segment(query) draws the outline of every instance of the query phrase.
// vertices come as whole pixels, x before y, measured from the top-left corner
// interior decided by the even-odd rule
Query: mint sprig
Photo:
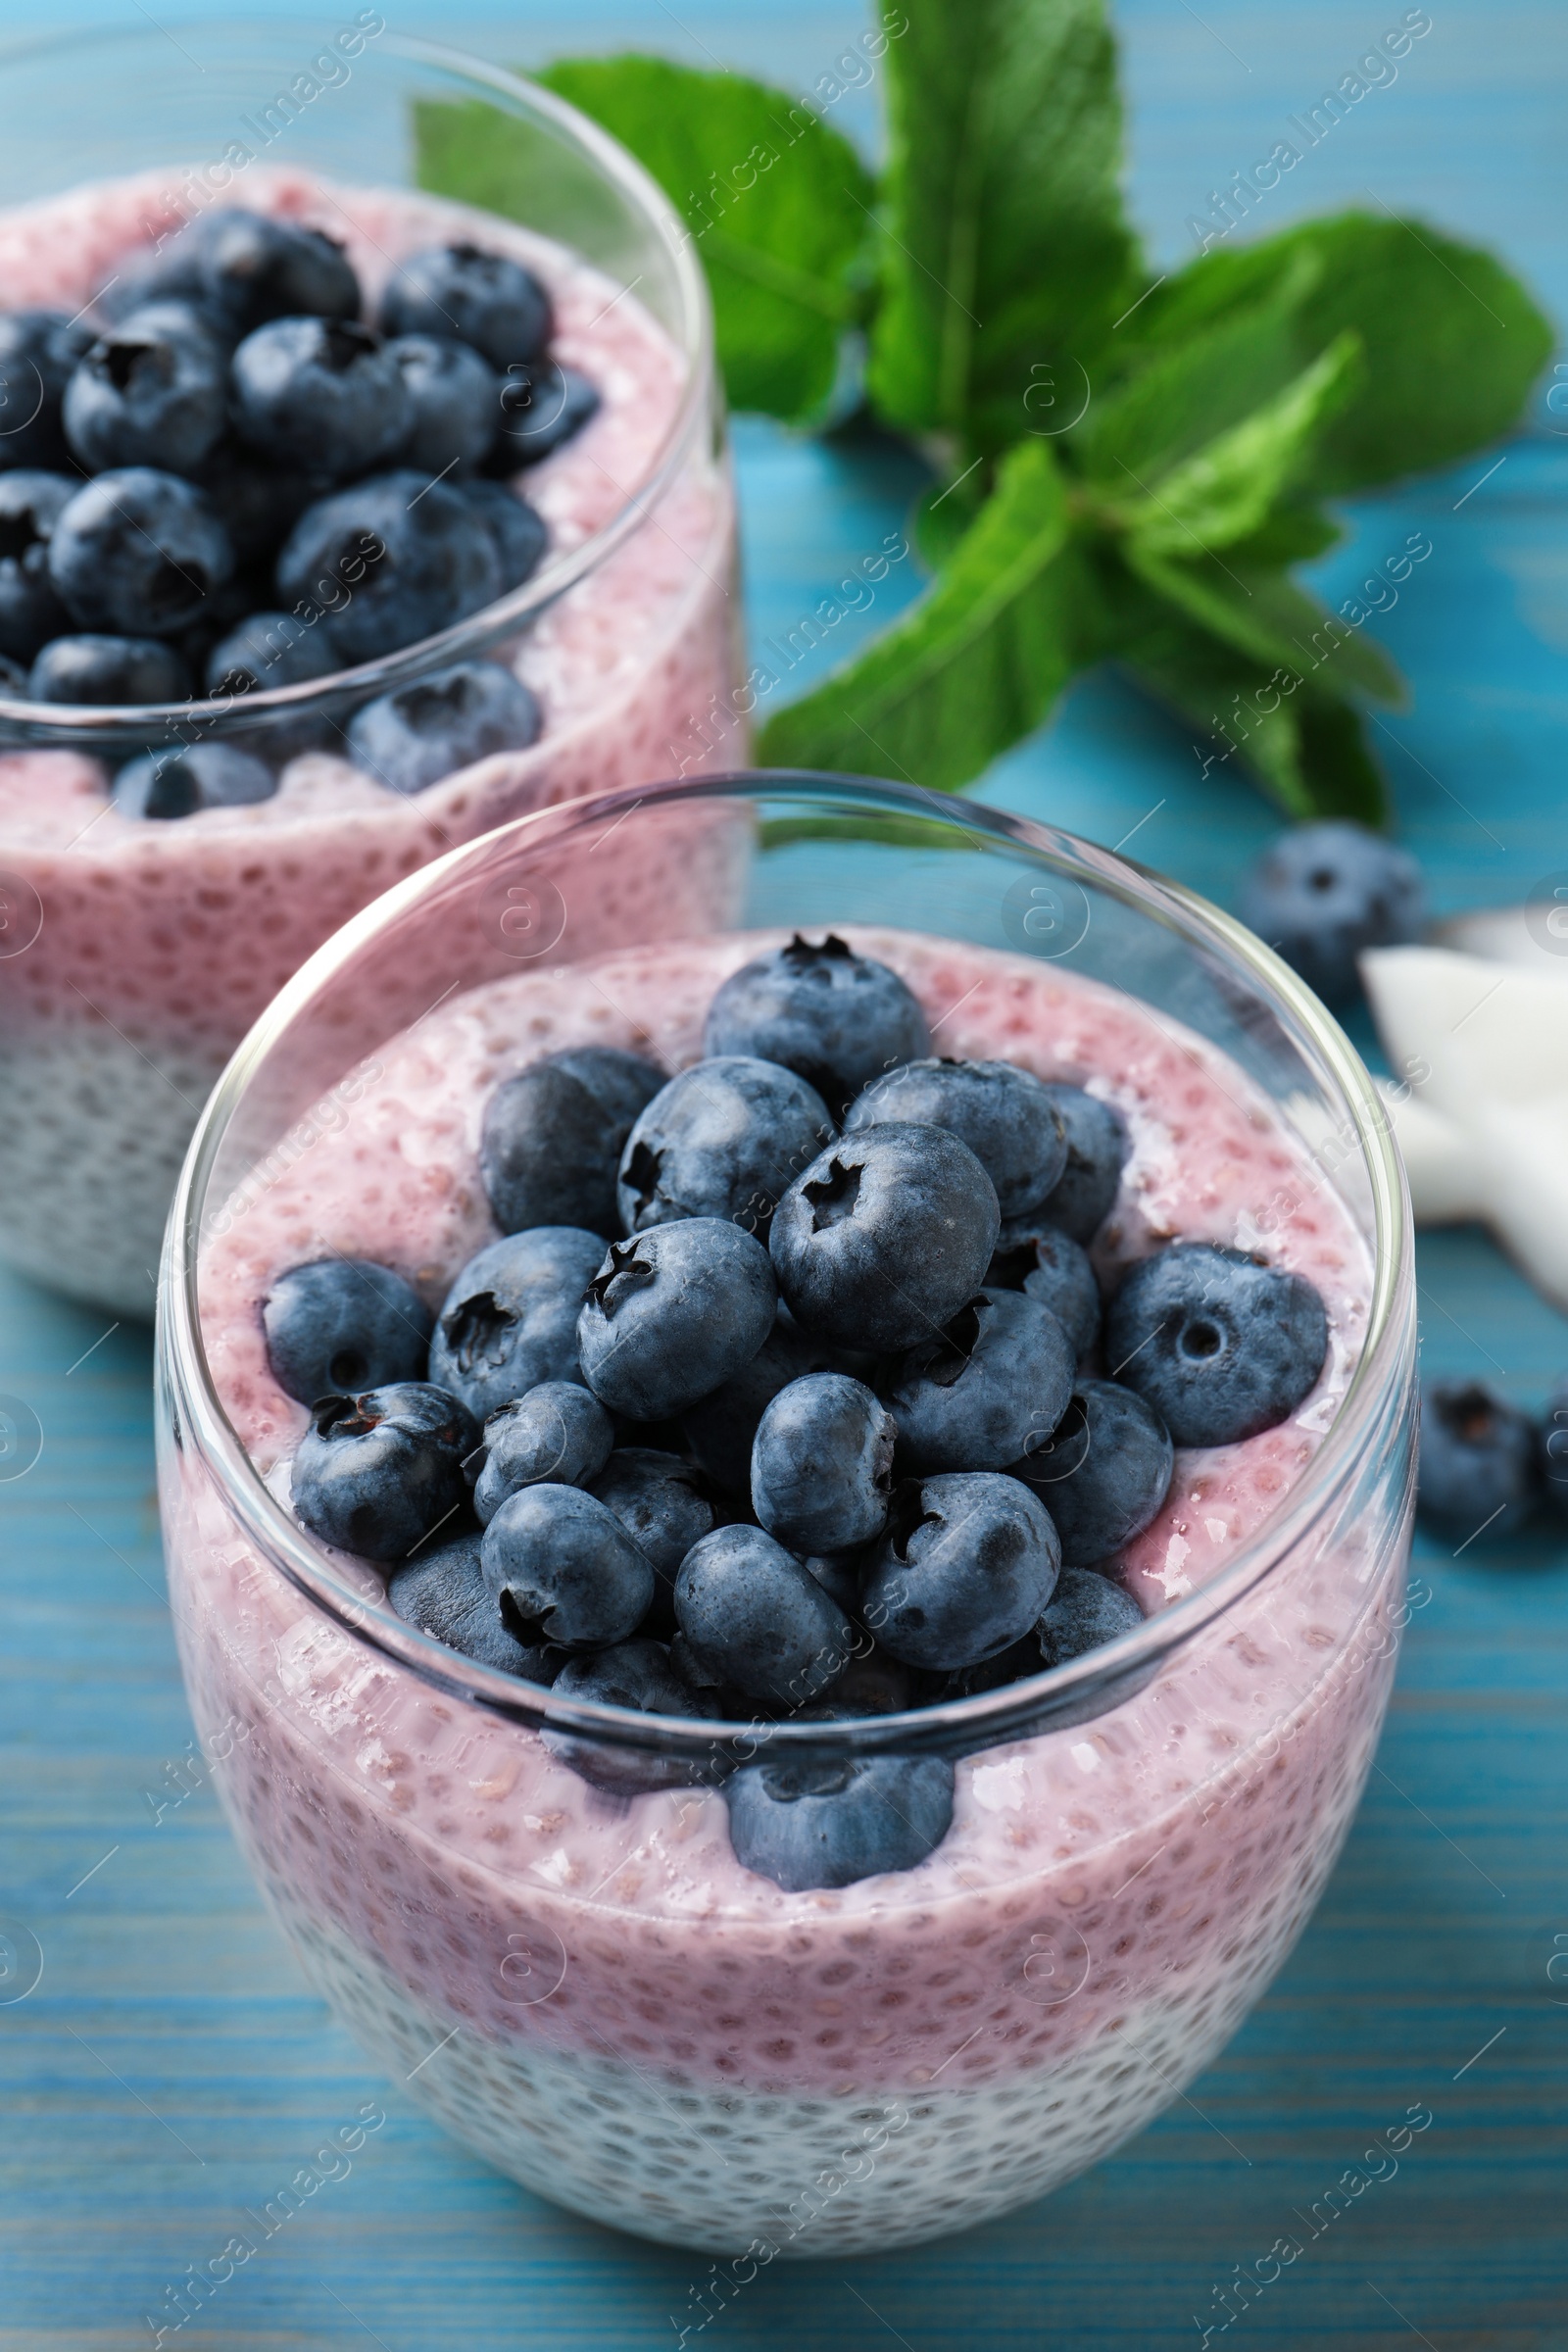
[[[683,213],[702,255],[713,299],[718,359],[732,404],[802,423],[819,417],[833,392],[845,331],[863,318],[868,307],[875,184],[852,144],[803,101],[738,74],[693,72],[654,58],[629,57],[558,63],[539,77],[631,148]]]
[[[746,78],[635,56],[561,63],[542,77],[636,153],[684,217],[712,287],[720,364],[732,404],[812,426],[841,403],[847,359],[863,339],[867,420],[915,440],[936,473],[912,529],[934,578],[926,594],[843,669],[767,720],[759,748],[766,762],[890,774],[956,791],[1045,719],[1073,673],[1114,659],[1195,731],[1195,770],[1245,773],[1288,812],[1388,820],[1387,790],[1361,725],[1368,703],[1399,703],[1403,686],[1352,602],[1333,615],[1289,573],[1339,537],[1321,500],[1446,465],[1510,430],[1552,345],[1547,321],[1499,261],[1426,224],[1353,211],[1249,245],[1218,247],[1181,270],[1155,279],[1124,217],[1116,49],[1102,0],[905,0],[884,7],[861,46],[886,76],[890,155],[880,180],[806,98]],[[421,183],[524,220],[541,159],[536,139],[493,109],[426,104],[416,115]]]
[[[881,297],[871,329],[868,392],[879,418],[906,431],[949,433],[969,453],[997,454],[1022,440],[1043,417],[1024,404],[1043,379],[1030,371],[1098,347],[1146,281],[1120,200],[1122,126],[1114,43],[1099,0],[916,0],[898,11],[909,29],[887,49],[890,153],[882,186]]]
[[[765,728],[768,763],[886,774],[936,789],[958,790],[995,757],[1043,721],[1071,669],[1072,532],[1065,478],[1048,444],[1035,442],[1006,453],[993,491],[930,590],[857,660],[815,692],[779,710]]]

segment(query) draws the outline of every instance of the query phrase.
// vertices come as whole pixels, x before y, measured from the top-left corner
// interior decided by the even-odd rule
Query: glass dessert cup
[[[660,359],[663,425],[637,433],[635,375],[616,344],[626,429],[614,400],[567,446],[515,479],[551,523],[551,547],[524,585],[442,633],[321,681],[184,705],[89,709],[0,698],[0,1083],[9,1108],[0,1149],[0,1254],[41,1280],[120,1314],[151,1316],[159,1244],[178,1168],[203,1099],[245,1031],[304,958],[391,881],[514,815],[562,800],[745,759],[744,723],[734,718],[739,617],[732,494],[703,272],[665,198],[624,152],[561,100],[501,71],[389,32],[370,10],[337,35],[307,24],[188,24],[177,43],[150,24],[11,52],[0,95],[0,309],[39,303],[73,313],[97,290],[116,243],[102,217],[122,197],[141,235],[228,204],[297,213],[348,240],[369,296],[397,251],[465,233],[491,247],[523,236],[578,270],[577,339],[643,341]],[[540,697],[545,729],[531,750],[498,754],[409,798],[316,756],[293,762],[274,800],[165,821],[128,818],[106,800],[106,778],[122,760],[160,745],[226,744],[281,766],[287,742],[330,742],[367,699],[481,656],[507,661]],[[528,229],[416,193],[416,124],[441,121],[479,134],[500,118],[514,126],[505,192]],[[568,492],[563,466],[576,466],[589,490]]]
[[[1402,1177],[1373,1085],[1332,1018],[1283,964],[1224,914],[1102,850],[988,809],[866,781],[779,774],[724,778],[607,797],[524,818],[398,885],[311,959],[253,1031],[212,1097],[181,1178],[160,1283],[160,1457],[172,1601],[197,1731],[251,1868],[306,1969],[352,2034],[455,2132],[514,2179],[594,2219],[728,2259],[737,2283],[776,2257],[876,2250],[960,2229],[1033,2199],[1105,2155],[1170,2101],[1226,2041],[1281,1964],[1324,1886],[1369,1772],[1397,1651],[1414,1473],[1412,1250]],[[897,1715],[743,1726],[660,1719],[568,1699],[467,1661],[390,1615],[376,1574],[320,1551],[273,1497],[220,1400],[212,1266],[244,1251],[277,1189],[368,1137],[400,1063],[388,1041],[449,997],[518,973],[607,972],[606,958],[759,926],[856,928],[895,923],[995,971],[1010,990],[1101,983],[1171,1041],[1177,1069],[1216,1068],[1246,1124],[1290,1146],[1276,1216],[1337,1219],[1365,1246],[1364,1337],[1250,1535],[1210,1544],[1201,1582],[1168,1574],[1163,1604],[1137,1629],[1044,1677]],[[720,1786],[728,1768],[761,1754],[826,1769],[872,1752],[956,1759],[955,1826],[925,1863],[833,1890],[790,1894],[734,1861]],[[637,892],[597,889],[597,859],[613,837]],[[1177,1455],[1196,1504],[1204,1456]]]

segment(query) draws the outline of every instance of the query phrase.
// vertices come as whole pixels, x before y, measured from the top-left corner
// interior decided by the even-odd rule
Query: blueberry
[[[306,1405],[332,1395],[347,1395],[423,1379],[433,1319],[418,1294],[392,1270],[370,1261],[333,1257],[298,1264],[273,1279],[262,1300],[261,1313],[270,1370],[283,1392]]]
[[[874,1125],[910,1124],[943,1127],[966,1144],[992,1178],[1004,1221],[1039,1207],[1065,1170],[1067,1147],[1063,1123],[1048,1086],[1027,1070],[1006,1061],[966,1061],[927,1058],[910,1062],[873,1081],[852,1103],[844,1119],[847,1134]]]
[[[911,1666],[949,1670],[976,1664],[1016,1642],[1038,1621],[1054,1589],[1061,1551],[1051,1518],[1035,1496],[1015,1479],[983,1472],[940,1475],[904,1483],[895,1493],[891,1524],[862,1589],[862,1619],[886,1650]]]
[[[1284,1421],[1309,1393],[1322,1369],[1328,1349],[1327,1322],[1320,1295],[1302,1276],[1259,1263],[1242,1251],[1195,1243],[1177,1243],[1142,1261],[1129,1272],[1106,1312],[1105,1351],[1109,1373],[1153,1405],[1179,1446],[1210,1446],[1240,1442]]]
[[[499,482],[459,480],[452,486],[463,496],[491,536],[500,566],[502,593],[509,593],[523,584],[537,568],[549,543],[549,528],[536,509]]]
[[[995,1654],[972,1665],[946,1672],[926,1670],[912,1677],[920,1704],[945,1704],[979,1695],[1045,1672],[1045,1665],[1036,1628]]]
[[[587,1390],[572,1382],[548,1380],[502,1406],[484,1422],[483,1462],[474,1487],[474,1509],[481,1523],[487,1524],[510,1494],[540,1482],[587,1488],[611,1457],[614,1432],[610,1416]]]
[[[49,568],[54,590],[80,628],[143,636],[168,636],[195,621],[233,569],[232,551],[224,531],[199,492],[177,476],[146,467],[129,467],[102,473],[79,489],[58,516],[50,546]]]
[[[162,236],[157,247],[136,247],[122,255],[112,275],[97,289],[91,308],[99,318],[114,323],[152,303],[182,303],[201,315],[211,331],[218,332],[221,322],[207,305],[201,273],[201,252],[216,217],[211,213],[195,217],[175,233]]]
[[[248,334],[234,353],[231,369],[233,416],[241,438],[270,461],[332,477],[366,472],[403,448],[414,421],[414,403],[401,368],[370,331],[353,320],[281,317]]]
[[[1047,1089],[1062,1120],[1067,1149],[1064,1172],[1040,1208],[1004,1233],[1004,1246],[1012,1247],[1031,1238],[1042,1218],[1082,1246],[1089,1243],[1116,1201],[1122,1170],[1131,1147],[1124,1119],[1113,1106],[1076,1087],[1052,1082]]]
[[[325,1544],[379,1562],[403,1558],[467,1501],[462,1463],[478,1442],[479,1428],[463,1403],[442,1390],[422,1382],[388,1384],[354,1396],[331,1396],[318,1401],[293,1458],[292,1503],[299,1522]]]
[[[784,1706],[807,1706],[828,1690],[847,1664],[857,1640],[849,1619],[797,1556],[760,1528],[738,1525],[718,1528],[695,1544],[681,1565],[674,1586],[675,1614],[681,1633],[710,1668],[748,1695]]]
[[[414,795],[483,758],[503,751],[527,749],[538,737],[542,721],[536,697],[498,662],[481,660],[442,668],[396,688],[360,708],[347,729],[347,752],[355,763],[396,794]]]
[[[336,320],[355,320],[362,305],[357,276],[341,245],[318,229],[234,207],[205,216],[193,271],[201,302],[238,339],[270,321],[306,317]]]
[[[478,464],[488,452],[496,430],[498,387],[496,375],[473,348],[443,335],[417,334],[395,338],[385,345],[385,354],[403,376],[413,414],[409,432],[398,452],[398,463],[435,476]]]
[[[834,1717],[876,1716],[912,1710],[916,1703],[915,1676],[906,1665],[874,1647],[861,1647],[833,1688],[825,1706]]]
[[[669,1652],[662,1641],[640,1638],[568,1659],[556,1680],[557,1694],[571,1701],[603,1704],[660,1717],[695,1718],[707,1712],[672,1665]],[[625,1797],[659,1788],[707,1782],[715,1777],[711,1759],[651,1752],[646,1748],[619,1745],[606,1740],[549,1730],[542,1735],[545,1747],[594,1786],[613,1795]]]
[[[495,1221],[504,1233],[569,1219],[609,1237],[619,1234],[615,1171],[635,1119],[665,1084],[663,1072],[637,1055],[606,1048],[581,1047],[547,1055],[496,1088],[485,1107],[479,1149],[480,1171]]]
[[[760,1349],[718,1388],[681,1416],[682,1437],[704,1470],[733,1496],[750,1498],[754,1439],[767,1405],[791,1383],[816,1372],[840,1368],[834,1351],[787,1324],[781,1315]]]
[[[1534,1428],[1528,1418],[1484,1383],[1436,1380],[1422,1385],[1417,1505],[1421,1518],[1446,1537],[1473,1538],[1484,1527],[1494,1536],[1515,1531],[1531,1515],[1542,1494],[1542,1470]]]
[[[715,1526],[715,1508],[703,1490],[700,1474],[677,1455],[643,1446],[622,1446],[613,1451],[600,1473],[589,1482],[589,1491],[612,1510],[653,1564],[658,1584],[649,1623],[652,1631],[665,1633],[673,1627],[672,1593],[674,1579],[685,1556]]]
[[[684,1687],[697,1699],[700,1713],[710,1718],[743,1722],[758,1720],[758,1710],[749,1695],[727,1681],[718,1667],[708,1660],[677,1628],[669,1640],[670,1664]]]
[[[792,1892],[847,1886],[866,1878],[914,1869],[943,1841],[953,1819],[954,1768],[944,1757],[874,1755],[822,1762],[772,1761],[750,1765],[735,1773],[725,1788],[732,1844],[741,1865]]]
[[[529,366],[512,364],[499,387],[499,424],[494,443],[492,470],[510,470],[539,462],[576,435],[601,408],[601,397],[595,385],[579,371],[543,357]]]
[[[553,321],[549,296],[537,278],[517,262],[465,242],[425,249],[405,258],[392,274],[382,296],[379,315],[383,333],[394,336],[421,334],[456,338],[480,352],[496,370],[505,371],[513,362],[529,363],[540,354],[551,333]]]
[[[239,565],[271,564],[284,540],[322,487],[304,472],[289,472],[234,440],[224,437],[190,474],[227,533]],[[270,601],[266,594],[253,601],[264,605]]]
[[[500,1599],[504,1621],[520,1642],[530,1644],[555,1642],[570,1648],[604,1646],[624,1641],[635,1632],[654,1598],[654,1568],[614,1513],[595,1497],[574,1487],[546,1483],[522,1488],[503,1500],[485,1530],[480,1556],[487,1587]]]
[[[869,1542],[883,1533],[891,1497],[896,1432],[891,1415],[867,1386],[843,1374],[829,1371],[809,1375],[787,1386],[770,1401],[761,1417],[753,1446],[751,1491],[758,1518],[771,1535],[801,1553],[835,1553]]]
[[[613,1245],[589,1286],[577,1326],[583,1377],[606,1404],[635,1420],[654,1421],[679,1415],[733,1375],[761,1347],[773,1325],[777,1292],[767,1253],[752,1236],[720,1219],[684,1219]]]
[[[976,1292],[997,1243],[1000,1221],[993,1185],[973,1153],[956,1137],[937,1127],[874,1126],[826,1148],[786,1192],[772,1220],[770,1248],[781,1291],[793,1315],[809,1331],[845,1345],[890,1350],[909,1347],[940,1327]]]
[[[208,695],[226,704],[287,686],[307,684],[329,673],[336,664],[319,629],[293,615],[266,610],[248,610],[236,626],[230,626],[205,647],[201,662]],[[270,714],[244,738],[278,769],[302,752],[342,749],[342,727],[326,709],[297,705]]]
[[[668,1647],[655,1640],[635,1639],[603,1649],[569,1658],[556,1683],[562,1696],[571,1699],[628,1708],[645,1713],[691,1718],[700,1714],[689,1690],[670,1666]]]
[[[906,1352],[897,1365],[887,1399],[898,1430],[901,1464],[918,1471],[1002,1470],[1055,1429],[1067,1407],[1072,1389],[1075,1358],[1063,1329],[1050,1309],[1021,1293],[984,1289],[942,1328]]]
[[[10,657],[0,654],[0,695],[15,700],[25,700],[28,696],[27,671]]]
[[[1324,1000],[1335,1004],[1352,997],[1357,987],[1357,957],[1363,950],[1412,942],[1420,936],[1426,912],[1422,874],[1414,858],[1350,820],[1329,820],[1298,825],[1279,836],[1243,879],[1239,902],[1240,916],[1289,962]]]
[[[178,819],[212,808],[257,804],[272,797],[279,788],[277,774],[254,756],[218,741],[145,754],[127,762],[117,772],[112,790],[115,805],[125,816],[150,819]]]
[[[24,310],[0,316],[0,469],[57,468],[70,462],[61,422],[61,408],[66,386],[81,357],[94,341],[94,331],[48,311]]]
[[[226,580],[210,594],[194,620],[175,633],[172,640],[187,662],[194,677],[204,677],[209,654],[221,638],[269,600],[270,590],[265,575],[247,571],[236,565]]]
[[[778,1198],[835,1132],[821,1098],[803,1079],[782,1066],[742,1055],[707,1058],[678,1073],[641,1112],[627,1140],[619,1170],[618,1206],[623,1229],[631,1234],[685,1217],[728,1217],[764,1241]]]
[[[604,1253],[602,1239],[577,1227],[540,1226],[488,1246],[466,1265],[453,1284],[439,1313],[430,1348],[429,1377],[456,1395],[482,1421],[515,1397],[547,1381],[580,1381],[576,1335],[579,1306]]]
[[[812,1084],[836,1117],[870,1082],[892,1068],[928,1053],[930,1039],[925,1014],[906,985],[885,965],[857,955],[832,933],[813,946],[797,933],[790,943],[742,966],[722,983],[711,1003],[705,1027],[704,1050],[708,1054],[746,1054],[784,1064]]]
[[[110,339],[126,326],[148,320],[168,331],[200,338],[217,348],[226,376],[226,366],[235,338],[228,335],[221,321],[195,296],[158,294],[124,307],[110,324],[94,336],[98,343]]]
[[[1165,1500],[1172,1475],[1173,1451],[1170,1438],[1156,1411],[1132,1390],[1103,1380],[1081,1381],[1054,1437],[1012,1464],[1012,1475],[1025,1481],[1050,1513],[1060,1540],[1063,1562],[1074,1567],[1086,1566],[1117,1551],[1150,1524]]]
[[[998,1249],[986,1277],[987,1288],[1019,1289],[1054,1313],[1064,1330],[1076,1360],[1092,1351],[1100,1336],[1102,1313],[1100,1291],[1092,1265],[1083,1248],[1061,1232],[1036,1219],[1028,1238]]]
[[[431,1547],[393,1572],[387,1587],[388,1602],[402,1620],[479,1663],[544,1686],[553,1682],[565,1653],[555,1647],[522,1644],[504,1623],[497,1600],[484,1582],[480,1562],[480,1537],[471,1530],[437,1547]]]
[[[293,615],[275,612],[255,611],[220,640],[211,653],[206,666],[206,686],[213,697],[235,698],[313,680],[328,673],[334,664],[318,631]]]
[[[805,1566],[846,1614],[853,1617],[858,1613],[861,1579],[865,1557],[864,1546],[832,1552],[805,1554]]]
[[[32,665],[26,690],[33,701],[95,706],[124,706],[182,702],[190,696],[191,678],[177,651],[160,640],[95,633],[58,637],[42,649]]]
[[[1140,1606],[1123,1588],[1084,1567],[1064,1566],[1051,1600],[1036,1630],[1041,1660],[1046,1668],[1055,1668],[1139,1627],[1144,1621]]]
[[[320,625],[333,652],[343,663],[360,663],[435,634],[494,601],[501,592],[501,564],[493,537],[469,502],[458,490],[404,469],[374,476],[310,506],[293,528],[277,560],[276,584],[280,600],[294,611],[304,604],[323,612]]]
[[[55,522],[80,484],[62,475],[29,468],[0,472],[0,654],[28,664],[43,645],[69,628],[69,621],[50,581],[48,567],[49,545]]]
[[[225,352],[180,305],[152,305],[135,312],[91,346],[72,375],[63,401],[63,425],[72,451],[88,469],[146,466],[185,473],[199,464],[220,440],[227,415],[227,364]]]

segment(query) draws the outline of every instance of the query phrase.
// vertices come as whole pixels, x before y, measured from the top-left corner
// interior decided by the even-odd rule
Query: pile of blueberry
[[[1541,1423],[1479,1380],[1438,1380],[1423,1384],[1417,1500],[1418,1514],[1433,1533],[1462,1549],[1484,1533],[1491,1539],[1519,1533],[1544,1516],[1568,1516],[1568,1383],[1557,1389]]]
[[[600,405],[594,385],[549,356],[552,305],[540,281],[515,260],[461,243],[410,255],[388,280],[374,328],[364,321],[362,288],[340,245],[318,229],[230,208],[201,217],[159,254],[132,254],[96,299],[96,326],[36,310],[0,316],[0,385],[26,419],[0,435],[0,691],[39,703],[106,706],[230,697],[318,679],[435,635],[523,583],[541,561],[548,534],[539,514],[503,483],[575,434]],[[461,663],[363,707],[346,726],[282,725],[256,753],[214,740],[150,752],[121,769],[114,796],[129,814],[168,818],[271,796],[282,760],[326,740],[395,791],[410,794],[488,752],[527,747],[542,724],[535,698],[497,662]]]
[[[971,1695],[1064,1663],[1141,1622],[1115,1559],[1163,1504],[1177,1446],[1233,1444],[1284,1419],[1314,1385],[1327,1351],[1323,1303],[1302,1279],[1231,1250],[1179,1241],[1136,1266],[1105,1304],[1086,1249],[1116,1200],[1129,1138],[1104,1102],[1005,1061],[934,1058],[921,1006],[897,974],[831,937],[767,953],[724,981],[708,1011],[704,1058],[671,1078],[637,1055],[592,1047],[554,1053],[499,1086],[484,1108],[479,1167],[501,1238],[464,1267],[436,1316],[387,1268],[334,1257],[298,1266],[274,1281],[262,1310],[272,1374],[312,1414],[291,1467],[295,1514],[321,1541],[383,1564],[395,1611],[471,1657],[570,1695],[675,1718],[835,1720]],[[789,1888],[829,1886],[919,1862],[947,1831],[953,1769],[943,1758],[882,1756],[817,1765],[749,1762],[724,1779],[738,1857]],[[604,1787],[694,1772],[551,1735],[562,1754]]]

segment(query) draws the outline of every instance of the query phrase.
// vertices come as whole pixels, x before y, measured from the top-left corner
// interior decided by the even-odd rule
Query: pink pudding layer
[[[1111,1713],[960,1760],[952,1831],[922,1866],[829,1891],[790,1894],[736,1863],[722,1795],[689,1788],[613,1802],[550,1756],[538,1735],[439,1691],[324,1618],[264,1556],[191,1454],[169,1453],[165,1512],[176,1620],[197,1720],[242,1843],[311,1971],[360,2036],[405,2074],[443,2043],[412,2084],[463,2137],[549,2196],[644,2233],[734,2253],[754,2239],[802,2255],[921,2238],[1017,2204],[1084,2167],[1162,2105],[1229,2034],[1290,1945],[1322,1886],[1358,1798],[1387,1698],[1407,1537],[1407,1432],[1395,1414],[1356,1494]],[[906,978],[953,1056],[1003,1056],[1102,1093],[1125,1113],[1134,1144],[1120,1200],[1095,1246],[1106,1271],[1175,1235],[1251,1247],[1265,1218],[1271,1256],[1318,1286],[1332,1338],[1321,1383],[1288,1423],[1241,1446],[1179,1454],[1167,1504],[1126,1556],[1125,1581],[1152,1615],[1213,1579],[1278,1507],[1321,1445],[1364,1348],[1373,1277],[1360,1231],[1275,1104],[1215,1049],[1124,995],[1028,958],[880,929],[848,936]],[[359,1100],[294,1169],[244,1187],[214,1220],[199,1274],[202,1332],[217,1392],[256,1469],[279,1495],[305,1416],[268,1373],[259,1301],[280,1270],[332,1250],[387,1263],[437,1305],[458,1269],[495,1235],[475,1163],[481,1110],[494,1084],[548,1050],[582,1042],[637,1049],[673,1070],[699,1057],[702,1017],[718,980],[774,939],[756,934],[652,947],[500,982],[452,1000],[379,1053]],[[839,2181],[798,2227],[785,2217],[824,2169]],[[340,1560],[343,1579],[373,1607],[380,1576]]]
[[[726,462],[700,428],[625,541],[556,601],[506,655],[540,701],[545,730],[529,752],[493,756],[406,800],[325,753],[295,759],[271,800],[162,823],[128,818],[109,802],[104,765],[71,751],[0,753],[0,1061],[9,1113],[0,1147],[0,1251],[42,1279],[123,1312],[150,1314],[162,1221],[200,1102],[240,1037],[306,956],[372,897],[445,850],[537,807],[688,770],[744,764],[748,745],[732,720],[739,624],[732,495]],[[299,172],[256,168],[239,193],[247,207],[318,225],[344,244],[372,307],[396,258],[434,242],[463,239],[517,256],[548,284],[558,322],[551,349],[599,387],[603,406],[584,430],[515,482],[548,521],[554,555],[576,550],[642,496],[686,393],[685,359],[638,298],[561,246],[491,216],[412,190],[338,186]],[[91,184],[0,217],[0,311],[37,304],[74,315],[114,273],[127,251],[170,225],[166,177]]]

